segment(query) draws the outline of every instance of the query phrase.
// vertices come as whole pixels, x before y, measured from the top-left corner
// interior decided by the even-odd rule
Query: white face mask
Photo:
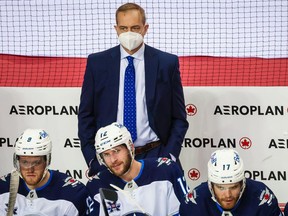
[[[138,47],[143,41],[143,36],[141,34],[129,31],[127,32],[121,33],[118,38],[120,42],[121,45],[130,51]]]

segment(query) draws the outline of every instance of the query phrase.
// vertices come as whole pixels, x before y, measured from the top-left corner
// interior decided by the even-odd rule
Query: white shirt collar
[[[132,55],[135,59],[142,60],[144,60],[144,53],[145,47],[145,43],[143,43],[143,44],[137,52]],[[124,48],[123,48],[121,44],[120,46],[121,60],[127,57],[128,56],[130,56],[130,54],[126,52]]]

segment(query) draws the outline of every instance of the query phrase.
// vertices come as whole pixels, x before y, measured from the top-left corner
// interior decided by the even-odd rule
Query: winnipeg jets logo
[[[18,215],[17,210],[19,209],[16,207],[14,207],[13,211],[13,215]],[[6,205],[5,210],[7,213],[8,211],[8,207],[9,207],[8,203],[5,203],[5,207]]]
[[[44,130],[40,132],[39,131],[39,135],[43,138],[49,137],[48,136],[48,135]]]
[[[170,165],[171,163],[171,159],[167,158],[159,158],[157,159],[158,165],[157,167],[161,166],[163,164]]]
[[[270,192],[267,187],[266,189],[262,191],[259,198],[260,200],[259,206],[260,206],[266,203],[269,205],[271,205],[272,200],[274,195],[270,193]]]
[[[186,195],[185,198],[185,202],[188,203],[190,201],[195,204],[197,204],[196,199],[197,197],[196,190],[191,191],[193,192],[189,191]]]
[[[115,211],[120,211],[120,205],[118,202],[117,204],[115,200],[114,202],[106,202],[106,206],[108,204],[107,208],[109,212],[110,213],[111,213]]]
[[[79,181],[71,177],[68,177],[64,180],[65,184],[61,187],[64,187],[70,185],[73,187],[77,186],[79,182]]]

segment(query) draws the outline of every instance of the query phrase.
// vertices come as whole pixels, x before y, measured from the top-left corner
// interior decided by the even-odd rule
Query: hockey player
[[[193,210],[192,211],[193,215],[210,216],[257,216],[281,216],[282,214],[280,208],[279,208],[277,199],[273,193],[264,183],[249,179],[244,178],[244,167],[243,162],[238,153],[232,149],[223,149],[221,150],[217,150],[211,154],[210,160],[208,162],[208,182],[203,183],[194,189],[192,193]]]
[[[87,184],[88,189],[96,201],[95,203],[101,204],[100,211],[97,215],[103,216],[106,209],[106,215],[116,216],[131,215],[171,216],[175,215],[190,216],[192,204],[188,197],[189,189],[187,185],[182,171],[175,162],[169,159],[165,158],[145,159],[137,161],[134,158],[134,146],[129,131],[122,125],[118,123],[113,123],[105,127],[100,128],[97,133],[95,142],[96,152],[96,156],[100,164],[104,165],[108,168],[100,172],[90,181]],[[100,196],[99,189],[101,188],[116,190],[118,199],[112,200],[105,200],[105,205],[102,205],[103,197]]]
[[[19,215],[23,216],[27,215],[56,216],[76,216],[89,215],[90,211],[88,207],[93,205],[93,201],[89,194],[85,185],[63,173],[53,170],[48,169],[51,161],[51,157],[52,143],[48,135],[44,130],[38,129],[26,129],[17,140],[15,144],[14,163],[16,170],[0,179],[0,215]]]

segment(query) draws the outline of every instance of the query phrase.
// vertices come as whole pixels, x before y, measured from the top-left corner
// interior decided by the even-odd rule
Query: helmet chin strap
[[[130,152],[129,154],[127,155],[131,157],[131,160],[129,168],[123,175],[125,175],[130,172],[131,168],[132,168],[132,164],[134,159],[134,156],[133,158]]]
[[[131,170],[133,161],[134,159],[134,153],[135,149],[134,144],[133,146],[131,141],[129,141],[129,144],[132,146],[130,151],[129,148],[127,149],[129,150],[128,157],[129,155],[131,159],[129,169],[122,175],[126,175]]]
[[[44,171],[43,175],[41,179],[37,184],[38,184],[43,181],[49,171],[48,170],[48,166],[47,166]]]
[[[134,146],[133,144],[131,151],[129,151],[128,157],[129,155],[131,159],[129,169],[123,174],[125,175],[131,170],[133,161],[134,159]]]
[[[51,153],[50,155],[46,157],[46,166],[43,174],[41,180],[36,184],[38,184],[43,181],[49,171],[49,167],[51,159]]]

